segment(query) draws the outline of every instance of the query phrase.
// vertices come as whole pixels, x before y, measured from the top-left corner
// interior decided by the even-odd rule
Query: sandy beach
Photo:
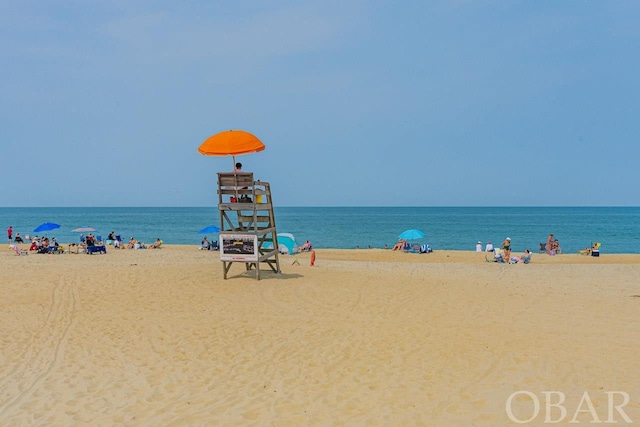
[[[309,267],[309,254],[281,258],[281,275],[266,272],[260,281],[245,273],[243,264],[233,264],[229,279],[224,281],[218,252],[198,251],[196,246],[167,246],[157,250],[109,250],[106,255],[65,254],[17,256],[4,245],[0,252],[0,425],[5,426],[366,426],[485,426],[544,425],[545,417],[565,425],[573,418],[581,425],[614,420],[621,426],[640,422],[640,255],[534,255],[531,265],[485,263],[485,253],[440,250],[430,254],[408,254],[384,250],[317,250],[316,266]],[[565,399],[561,406],[545,407],[546,399],[558,403],[561,394]],[[611,413],[608,400],[621,407]]]

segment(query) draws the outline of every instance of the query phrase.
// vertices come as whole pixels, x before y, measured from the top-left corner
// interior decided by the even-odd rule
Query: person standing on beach
[[[7,230],[8,240],[10,245],[12,243],[12,239],[13,231],[12,226],[10,225]]]
[[[547,253],[550,253],[552,249],[554,238],[554,234],[552,233],[550,233],[547,239],[546,246],[545,245]]]
[[[505,260],[509,260],[510,259],[511,249],[510,250],[511,245],[511,241],[510,237],[507,237],[502,243],[502,247],[504,251],[504,258]]]

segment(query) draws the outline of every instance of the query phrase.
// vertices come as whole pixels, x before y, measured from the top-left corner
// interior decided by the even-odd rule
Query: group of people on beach
[[[111,231],[104,242],[98,242],[95,236],[91,233],[86,236],[81,235],[81,243],[88,246],[103,245],[103,244],[110,245],[117,249],[156,249],[162,247],[163,241],[159,238],[157,238],[154,243],[148,245],[145,243],[136,239],[132,236],[129,240],[126,245],[122,241],[119,235],[116,235],[114,231]]]
[[[14,237],[13,233],[14,231],[12,226],[10,225],[7,230],[8,242],[10,244],[12,244],[12,242],[17,243],[24,243],[26,238],[27,241],[31,239],[29,237],[27,234],[24,239],[20,234],[19,232],[16,232]]]
[[[41,239],[35,235],[29,248],[29,252],[42,253],[54,253],[60,251],[60,246],[54,236],[51,240],[47,237]]]
[[[107,245],[113,245],[114,248],[125,249],[154,249],[162,247],[163,241],[158,237],[153,244],[148,245],[143,242],[136,239],[132,236],[126,245],[124,245],[119,235],[116,235],[114,231],[109,233],[106,242]]]
[[[520,256],[512,255],[512,249],[511,251],[512,243],[510,237],[506,237],[504,241],[501,244],[499,248],[495,248],[491,241],[487,242],[484,252],[493,252],[493,259],[484,258],[488,261],[511,263],[513,264],[518,263],[530,263],[532,254],[529,249],[525,249],[524,253]],[[482,242],[478,241],[476,245],[476,252],[483,252]]]
[[[509,236],[501,243],[499,251],[494,248],[491,242],[487,242],[485,252],[494,252],[494,261],[499,262],[509,262],[514,263],[523,262],[528,263],[531,259],[531,251],[527,248],[521,257],[512,257],[511,252],[511,240]],[[555,238],[553,233],[550,233],[545,244],[541,243],[540,253],[545,252],[550,255],[560,254],[561,250],[559,242],[557,238]],[[476,245],[476,252],[482,252],[482,242],[478,241]]]
[[[554,234],[550,233],[548,237],[546,242],[545,249],[547,254],[552,255],[560,254],[561,250],[559,242],[557,238],[554,238]]]
[[[162,247],[163,241],[158,237],[153,244],[147,245],[143,242],[139,241],[133,237],[129,240],[128,244],[124,245],[119,237],[112,230],[109,234],[105,242],[99,241],[100,239],[91,233],[86,235],[81,234],[79,243],[74,242],[69,244],[68,252],[72,252],[79,253],[81,250],[86,251],[87,246],[100,246],[105,244],[111,245],[115,248],[124,249],[156,249]],[[54,236],[50,239],[46,236],[42,238],[35,236],[31,237],[27,235],[23,238],[19,233],[13,234],[13,227],[9,226],[7,230],[7,235],[9,244],[16,243],[21,243],[30,242],[29,251],[37,253],[59,253],[66,252]]]
[[[217,241],[212,242],[208,240],[207,236],[204,236],[201,242],[200,250],[217,250],[219,249],[219,245]]]
[[[484,251],[483,249],[482,242],[478,241],[476,245],[476,252],[494,252],[495,248],[492,242],[490,241],[487,242]],[[501,243],[500,248],[510,253],[511,247],[511,239],[512,238],[508,237]]]

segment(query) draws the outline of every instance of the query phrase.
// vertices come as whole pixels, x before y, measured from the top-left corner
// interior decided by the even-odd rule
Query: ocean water
[[[640,207],[280,207],[275,209],[277,231],[293,233],[299,245],[308,239],[318,248],[373,248],[391,247],[396,243],[398,234],[406,229],[415,228],[424,231],[427,236],[418,242],[430,244],[434,250],[474,250],[477,241],[491,241],[497,246],[507,237],[511,238],[513,251],[518,252],[528,248],[537,253],[539,242],[545,242],[549,233],[554,233],[565,253],[573,252],[591,245],[595,241],[602,242],[602,253],[640,253]],[[209,225],[219,225],[219,215],[216,207],[198,207],[48,208],[0,208],[0,226],[13,226],[15,233],[34,235],[33,230],[44,221],[60,224],[62,228],[46,233],[51,237],[55,236],[61,242],[77,242],[80,234],[72,232],[74,228],[87,225],[96,228],[96,234],[105,237],[113,231],[127,241],[130,237],[149,243],[159,237],[167,244],[199,244],[202,237],[197,231]]]

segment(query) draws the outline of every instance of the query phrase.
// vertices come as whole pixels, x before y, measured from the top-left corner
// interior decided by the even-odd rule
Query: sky
[[[62,1],[0,0],[0,159],[3,164],[0,206],[211,206],[216,204],[216,172],[232,170],[232,158],[201,156],[196,149],[209,136],[232,128],[251,132],[266,144],[265,151],[238,157],[245,170],[270,183],[275,206],[640,206],[640,143],[640,1],[398,1],[390,0],[254,1],[74,0]]]

